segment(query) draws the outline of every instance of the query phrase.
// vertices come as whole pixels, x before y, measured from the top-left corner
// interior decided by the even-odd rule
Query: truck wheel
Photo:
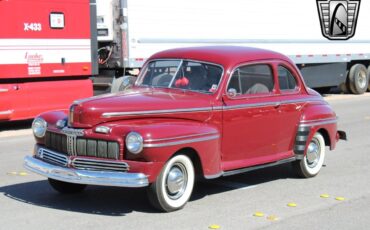
[[[349,73],[349,85],[350,91],[354,94],[363,94],[368,89],[369,79],[367,70],[365,66],[361,64],[356,64],[352,66]]]
[[[322,167],[324,161],[325,155],[325,141],[322,135],[318,132],[317,132],[310,141],[308,146],[304,157],[302,160],[293,162],[293,166],[295,170],[300,177],[307,178],[313,177],[317,175]]]
[[[169,212],[174,211],[180,209],[184,207],[191,196],[194,185],[194,180],[195,176],[193,164],[191,160],[187,156],[183,155],[176,155],[167,162],[158,177],[156,181],[149,186],[147,192],[150,203],[156,208],[162,211]]]
[[[370,64],[367,70],[367,74],[369,82],[368,83],[368,87],[367,91],[369,91],[370,93]]]
[[[60,193],[65,194],[70,194],[82,192],[86,187],[86,185],[82,184],[77,184],[60,181],[49,178],[48,179],[49,183],[53,189],[54,189]]]

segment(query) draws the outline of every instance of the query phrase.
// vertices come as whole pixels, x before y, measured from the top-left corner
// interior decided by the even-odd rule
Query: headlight
[[[130,153],[137,154],[141,152],[143,148],[143,140],[142,136],[138,133],[134,132],[130,132],[126,137],[126,147]]]
[[[32,126],[33,134],[37,137],[39,138],[43,138],[45,135],[47,127],[47,122],[43,119],[41,118],[37,118],[33,121]]]

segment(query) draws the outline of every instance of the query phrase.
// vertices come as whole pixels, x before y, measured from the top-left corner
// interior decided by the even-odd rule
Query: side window
[[[297,83],[294,77],[290,71],[284,67],[283,66],[279,66],[278,69],[278,76],[280,88],[280,90],[284,91],[291,90],[295,90],[297,86]]]
[[[240,67],[235,70],[231,78],[227,89],[229,93],[232,92],[236,93],[238,95],[247,95],[260,94],[264,94],[272,92],[274,87],[274,83],[272,71],[269,65],[265,64],[257,64],[255,65],[249,65]]]

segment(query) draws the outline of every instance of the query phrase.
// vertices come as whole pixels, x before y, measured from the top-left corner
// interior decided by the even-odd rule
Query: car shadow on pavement
[[[149,204],[146,198],[146,191],[142,188],[134,189],[110,187],[88,186],[84,192],[77,194],[61,194],[52,189],[46,180],[39,181],[36,181],[0,187],[0,193],[3,193],[6,197],[29,204],[43,207],[68,211],[91,214],[113,216],[123,216],[134,211],[140,212],[151,213],[156,212]]]
[[[266,168],[248,172],[231,176],[218,178],[213,180],[204,180],[196,184],[191,201],[197,200],[207,196],[240,189],[249,189],[259,185],[273,181],[281,180],[286,179],[300,179],[294,171],[290,163],[280,165]]]
[[[132,212],[155,213],[159,212],[152,208],[146,196],[146,188],[128,188],[89,186],[84,192],[77,194],[70,194],[68,195],[60,194],[52,189],[46,180],[36,181],[16,184],[0,187],[0,193],[11,199],[21,202],[42,207],[82,213],[111,216],[124,216]],[[251,187],[272,181],[297,178],[289,164],[286,164],[242,174],[210,180],[202,180],[196,183],[193,194],[190,200],[190,203],[202,198],[227,192],[242,188]]]

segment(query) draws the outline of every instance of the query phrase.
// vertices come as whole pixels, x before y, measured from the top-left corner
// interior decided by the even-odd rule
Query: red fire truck
[[[247,0],[230,3],[211,0],[189,0],[182,2],[171,0],[34,0],[0,0],[0,121],[27,119],[47,110],[67,109],[74,100],[91,96],[95,94],[114,92],[124,89],[134,80],[127,75],[137,73],[150,55],[162,50],[177,47],[220,45],[233,45],[255,47],[277,51],[290,57],[301,71],[307,85],[322,92],[336,86],[356,94],[361,94],[370,89],[369,85],[370,67],[370,34],[366,22],[370,21],[370,1],[361,1],[357,29],[353,20],[348,24],[356,29],[356,36],[347,41],[330,41],[323,36],[316,1],[310,0],[299,1],[295,0],[278,1],[264,0]]]

